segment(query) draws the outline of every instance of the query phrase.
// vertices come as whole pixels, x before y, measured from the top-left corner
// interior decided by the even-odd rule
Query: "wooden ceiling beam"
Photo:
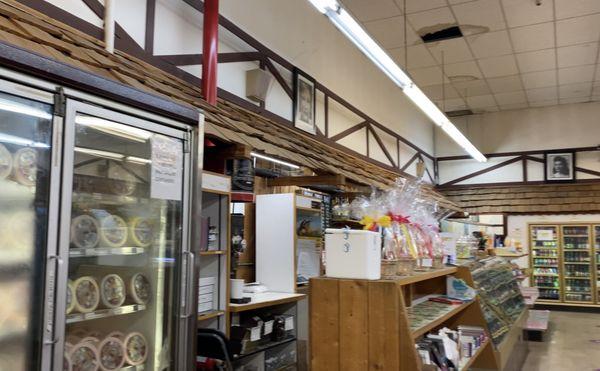
[[[267,186],[309,186],[328,185],[335,186],[346,185],[346,180],[345,176],[337,174],[339,175],[328,175],[306,176],[298,176],[282,177],[270,179],[267,180]]]

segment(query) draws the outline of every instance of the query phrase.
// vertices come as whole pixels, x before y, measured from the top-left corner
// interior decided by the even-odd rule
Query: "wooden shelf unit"
[[[443,327],[456,328],[460,325],[479,326],[483,328],[489,333],[478,299],[472,302],[459,305],[448,313],[429,324],[413,332],[410,327],[407,305],[415,298],[431,294],[446,294],[446,277],[451,274],[464,279],[471,278],[469,270],[465,267],[435,270],[392,280],[354,280],[350,279],[314,278],[310,281],[310,338],[311,371],[384,370],[418,371],[428,369],[423,366],[415,348],[415,340],[429,331]],[[467,367],[499,370],[498,354],[489,344],[484,344],[467,364]]]
[[[218,232],[217,250],[208,250],[208,230],[205,234],[206,240],[198,243],[203,247],[198,254],[200,269],[200,278],[215,277],[213,301],[213,308],[209,311],[200,312],[197,317],[199,327],[215,328],[228,334],[230,325],[229,307],[230,273],[230,200],[231,180],[229,176],[212,172],[204,171],[202,178],[202,218],[209,218],[206,227],[215,226]]]

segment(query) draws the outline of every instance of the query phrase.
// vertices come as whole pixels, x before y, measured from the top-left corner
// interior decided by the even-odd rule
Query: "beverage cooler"
[[[56,94],[1,81],[0,87],[0,277],[0,370],[183,370],[192,367],[196,309],[194,297],[194,255],[190,248],[190,202],[193,177],[191,151],[201,130],[170,122],[162,122],[151,115],[123,113],[111,108],[88,104]]]

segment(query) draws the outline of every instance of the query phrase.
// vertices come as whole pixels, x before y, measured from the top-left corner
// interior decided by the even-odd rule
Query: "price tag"
[[[261,328],[260,326],[256,326],[258,327],[251,328],[250,339],[250,341],[256,341],[260,340],[261,336]]]
[[[273,329],[273,327],[274,321],[272,320],[268,321],[267,320],[264,324],[264,335],[268,335],[272,333]]]
[[[285,325],[284,327],[285,331],[293,330],[294,328],[294,317],[290,316],[291,317],[286,317],[285,321]]]
[[[432,267],[433,263],[433,260],[430,258],[423,258],[421,261],[421,265],[424,267]]]

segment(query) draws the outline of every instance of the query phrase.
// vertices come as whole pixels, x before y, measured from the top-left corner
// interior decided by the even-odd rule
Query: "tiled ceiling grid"
[[[406,0],[407,16],[408,71],[419,87],[445,111],[469,109],[476,113],[594,101],[600,101],[600,0],[542,0],[539,6],[535,0]],[[352,13],[400,66],[405,64],[403,0],[342,0],[344,7]],[[418,35],[458,25],[465,37],[424,44]]]

